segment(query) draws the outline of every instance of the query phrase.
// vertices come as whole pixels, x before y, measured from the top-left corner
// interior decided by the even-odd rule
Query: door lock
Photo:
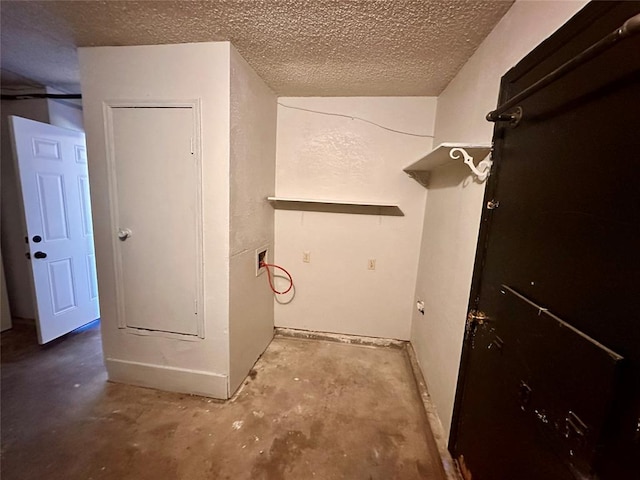
[[[470,310],[468,313],[467,317],[468,323],[482,325],[489,320],[489,318],[484,312],[477,310]]]

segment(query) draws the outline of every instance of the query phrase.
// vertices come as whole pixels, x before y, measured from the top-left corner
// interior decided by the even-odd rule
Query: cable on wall
[[[294,286],[293,280],[291,274],[287,270],[280,266],[275,264],[270,264],[263,261],[260,263],[260,267],[265,267],[267,272],[268,279],[269,285],[274,294],[279,295],[283,295],[289,292]],[[289,287],[284,291],[280,291],[276,290],[273,284],[272,275],[269,267],[273,268],[274,272],[273,276],[282,277],[275,274],[275,269],[278,269],[282,271],[287,275],[289,283]]]
[[[416,137],[425,138],[434,138],[434,135],[421,134],[403,131],[384,126],[369,120],[356,116],[330,112],[321,111],[288,105],[278,102],[278,106],[279,105],[286,108],[319,114],[323,115],[340,117],[347,118],[353,120],[357,120],[373,125],[377,127],[394,133]]]
[[[279,297],[278,295],[274,295],[274,298],[277,303],[281,305],[286,305],[290,303],[295,299],[296,293],[296,289],[295,285],[294,285],[290,292],[290,294],[289,298],[285,297]],[[287,277],[283,275],[279,275],[274,273],[273,277],[288,280],[288,277]]]

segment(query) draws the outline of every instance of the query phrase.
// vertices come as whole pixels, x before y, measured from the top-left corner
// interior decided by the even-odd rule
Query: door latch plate
[[[483,311],[473,309],[468,312],[467,319],[468,323],[482,325],[490,319]]]

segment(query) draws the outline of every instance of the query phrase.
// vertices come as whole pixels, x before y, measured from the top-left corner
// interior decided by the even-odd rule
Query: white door
[[[9,116],[14,150],[24,202],[30,259],[36,296],[36,319],[39,342],[43,344],[99,318],[99,310],[86,149],[84,133],[66,129],[14,116]]]
[[[109,107],[107,126],[112,143],[110,149],[110,189],[116,263],[119,326],[123,328],[202,337],[202,320],[198,316],[198,306],[202,282],[202,257],[200,173],[199,157],[194,149],[196,128],[194,107]]]

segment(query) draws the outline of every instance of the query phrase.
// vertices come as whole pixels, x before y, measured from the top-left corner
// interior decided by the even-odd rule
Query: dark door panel
[[[595,468],[595,461],[602,439],[604,427],[610,415],[622,357],[566,322],[554,315],[545,307],[536,304],[507,286],[503,285],[500,291],[501,296],[496,315],[501,319],[499,335],[502,340],[503,362],[508,362],[510,370],[516,375],[515,384],[511,386],[512,400],[518,403],[523,416],[529,417],[529,423],[536,424],[535,435],[540,441],[554,451],[571,470],[588,476]]]
[[[486,414],[479,418],[474,410],[469,416],[463,411],[461,421],[464,428],[466,420],[476,431],[477,435],[468,435],[472,442],[465,451],[465,464],[474,471],[474,478],[562,479],[582,478],[591,478],[603,439],[604,428],[610,417],[623,358],[619,355],[509,287],[502,284],[494,317],[476,328],[472,347],[476,352],[477,363],[484,367],[484,371],[474,371],[473,384],[480,388],[488,384],[494,387],[490,393],[472,397],[481,402],[473,406]],[[473,468],[480,466],[491,473],[478,477]],[[485,436],[492,437],[493,442],[475,442],[474,438]],[[510,453],[496,460],[496,451],[505,451]]]
[[[494,167],[484,200],[499,200],[499,208],[484,211],[470,307],[481,311],[490,319],[482,324],[470,322],[467,329],[450,446],[457,457],[462,456],[474,480],[594,479],[611,480],[640,478],[640,435],[639,431],[640,403],[640,35],[619,44],[522,102],[524,117],[517,127],[499,124],[494,133]],[[503,77],[500,100],[505,101],[607,34],[635,14],[640,13],[640,2],[593,2]]]

